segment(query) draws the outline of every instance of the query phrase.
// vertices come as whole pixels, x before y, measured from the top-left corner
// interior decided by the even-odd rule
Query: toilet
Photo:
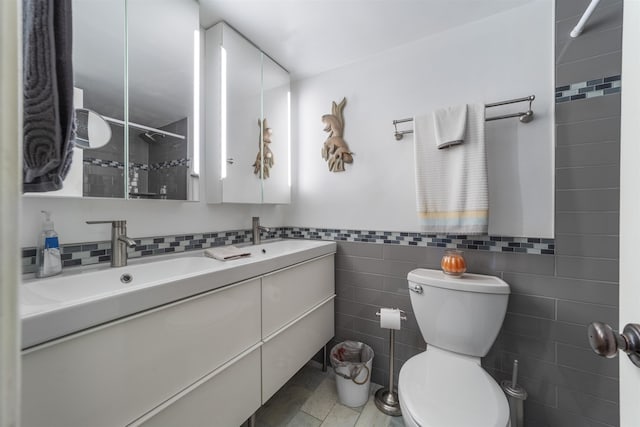
[[[460,277],[448,276],[439,270],[417,269],[408,273],[408,283],[413,310],[420,330],[427,344],[427,350],[409,359],[402,367],[399,375],[398,392],[404,423],[411,427],[509,427],[509,406],[503,391],[493,378],[481,367],[480,358],[486,355],[493,344],[504,320],[510,291],[508,284],[496,277],[474,274],[465,274]]]

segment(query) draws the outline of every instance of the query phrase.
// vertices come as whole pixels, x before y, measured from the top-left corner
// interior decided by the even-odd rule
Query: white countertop
[[[336,242],[301,240],[294,239],[274,241],[242,248],[252,252],[250,257],[227,261],[220,261],[204,256],[204,250],[129,260],[129,266],[114,268],[103,264],[91,266],[64,269],[62,274],[53,277],[40,279],[32,278],[24,280],[20,288],[20,312],[22,323],[22,345],[23,349],[101,324],[195,295],[255,277],[324,255],[336,252]],[[130,283],[122,283],[120,279],[123,274],[133,277]]]

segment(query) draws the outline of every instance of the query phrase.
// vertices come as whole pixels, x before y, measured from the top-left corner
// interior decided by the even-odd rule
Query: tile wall
[[[597,319],[618,327],[619,144],[620,90],[594,89],[603,96],[568,98],[556,104],[556,236],[553,256],[481,251],[466,251],[470,271],[500,276],[511,285],[512,293],[504,325],[495,345],[483,361],[483,366],[499,380],[509,378],[513,360],[519,359],[521,382],[530,394],[525,406],[525,426],[530,427],[599,427],[619,425],[618,361],[599,358],[589,348],[586,336],[586,326]],[[443,248],[340,242],[336,265],[336,341],[351,338],[370,343],[376,352],[373,380],[385,385],[388,365],[387,332],[378,327],[375,314],[379,306],[394,306],[407,310],[409,318],[397,339],[395,371],[406,359],[425,348],[412,313],[405,280],[407,272],[416,267],[437,268]],[[568,34],[588,5],[586,0],[556,0],[556,86],[561,92],[589,86],[585,82],[621,75],[621,53],[622,1],[602,1],[581,37],[569,40]]]

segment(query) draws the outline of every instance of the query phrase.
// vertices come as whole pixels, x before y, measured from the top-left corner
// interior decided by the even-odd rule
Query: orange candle
[[[460,276],[466,272],[466,264],[463,256],[461,251],[455,250],[446,250],[444,255],[441,260],[441,267],[444,273],[455,276]]]

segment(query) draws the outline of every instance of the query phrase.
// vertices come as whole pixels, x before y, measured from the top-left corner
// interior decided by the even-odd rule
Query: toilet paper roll
[[[400,330],[401,318],[401,314],[399,309],[385,308],[380,308],[380,327],[390,329]]]

